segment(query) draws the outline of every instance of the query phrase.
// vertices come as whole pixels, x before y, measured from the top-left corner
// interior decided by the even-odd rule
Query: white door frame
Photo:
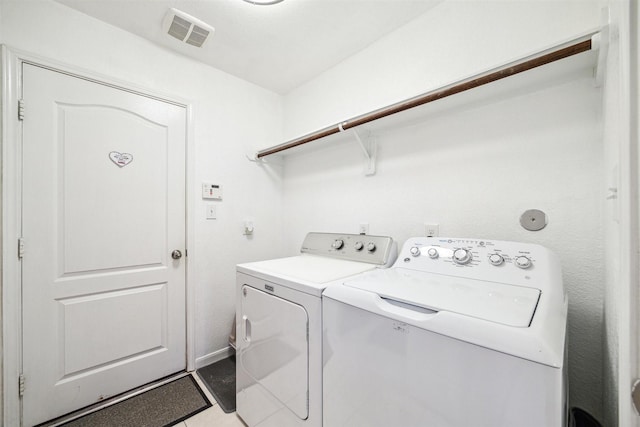
[[[0,227],[1,237],[0,291],[2,319],[1,343],[2,369],[2,416],[0,424],[11,426],[21,426],[21,401],[19,397],[19,377],[22,367],[21,263],[18,258],[18,239],[21,235],[22,202],[21,169],[22,126],[18,119],[18,100],[22,90],[22,63],[28,63],[98,83],[184,107],[187,113],[186,158],[186,231],[186,324],[186,349],[187,371],[196,370],[195,355],[195,285],[188,279],[194,275],[192,258],[194,253],[195,220],[194,216],[195,193],[188,190],[194,186],[195,170],[192,107],[189,102],[176,96],[164,94],[124,82],[90,71],[84,70],[2,45],[1,50],[2,57],[1,78],[2,90],[0,126],[1,130],[1,200],[2,222]]]

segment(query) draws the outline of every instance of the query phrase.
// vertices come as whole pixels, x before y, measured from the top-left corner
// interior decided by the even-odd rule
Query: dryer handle
[[[242,318],[243,332],[243,337],[244,341],[249,342],[247,343],[251,342],[251,323],[247,316],[243,314]]]

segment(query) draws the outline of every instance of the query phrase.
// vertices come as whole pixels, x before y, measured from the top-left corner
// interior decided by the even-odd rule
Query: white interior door
[[[23,259],[23,372],[25,379],[23,402],[23,425],[28,426],[45,421],[186,368],[185,319],[185,260],[170,257],[173,250],[185,251],[185,166],[186,108],[116,88],[31,65],[25,64],[23,68],[23,96],[26,112],[23,124],[23,237],[26,250]]]

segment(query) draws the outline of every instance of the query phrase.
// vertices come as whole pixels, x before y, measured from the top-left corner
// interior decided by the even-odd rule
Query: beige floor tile
[[[235,412],[233,413],[227,414],[220,408],[218,404],[215,404],[214,406],[190,418],[185,421],[186,427],[246,427],[244,423],[238,418]]]

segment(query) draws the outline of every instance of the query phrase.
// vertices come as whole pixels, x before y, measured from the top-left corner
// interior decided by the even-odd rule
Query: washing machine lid
[[[540,290],[530,287],[422,272],[400,268],[394,268],[385,270],[379,270],[344,281],[344,285],[378,294],[380,297],[437,311],[446,311],[515,327],[529,327],[536,309],[540,296]]]
[[[319,295],[328,283],[371,270],[375,270],[377,265],[361,262],[357,262],[307,254],[296,256],[242,264],[237,265],[237,271],[243,273],[256,276],[303,291]]]

